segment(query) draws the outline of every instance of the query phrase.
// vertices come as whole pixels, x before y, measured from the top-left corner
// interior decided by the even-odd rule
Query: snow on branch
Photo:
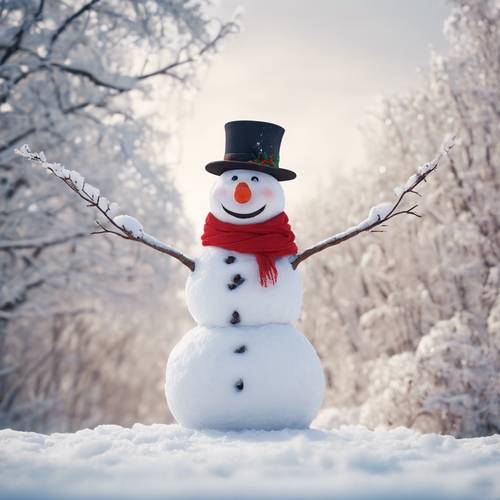
[[[91,207],[96,208],[104,218],[104,221],[95,220],[99,229],[91,234],[113,234],[127,240],[136,241],[175,258],[194,271],[195,265],[194,261],[172,247],[162,242],[145,232],[141,223],[133,217],[128,215],[119,215],[119,205],[102,196],[99,189],[86,181],[82,175],[75,170],[69,170],[59,163],[48,162],[43,152],[37,153],[30,150],[29,146],[25,144],[14,152],[19,155],[40,166],[61,180]]]
[[[415,211],[418,205],[416,204],[407,209],[402,209],[401,205],[403,201],[408,194],[413,194],[421,196],[415,189],[420,184],[425,181],[429,175],[436,170],[443,157],[447,156],[450,151],[455,145],[455,136],[448,136],[444,141],[437,156],[431,161],[420,166],[416,169],[415,173],[408,178],[405,184],[395,188],[394,192],[397,197],[396,202],[385,202],[375,206],[370,209],[368,217],[356,225],[351,227],[344,231],[328,238],[307,249],[293,258],[291,262],[294,269],[303,261],[315,254],[325,249],[336,245],[348,240],[361,233],[369,231],[374,232],[384,232],[376,227],[385,227],[385,223],[396,216],[404,214],[420,217]]]

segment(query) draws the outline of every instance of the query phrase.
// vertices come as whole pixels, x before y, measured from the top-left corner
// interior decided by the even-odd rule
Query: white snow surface
[[[87,182],[84,186],[82,190],[91,200],[95,203],[99,202],[100,194],[100,190],[96,187]]]
[[[81,191],[84,185],[85,181],[84,177],[77,171],[72,169],[69,173],[69,178],[77,189]],[[60,173],[62,176],[62,171],[53,170],[57,176]]]
[[[418,167],[417,168],[417,174],[422,175],[424,175],[431,171],[431,170],[436,166],[430,163],[426,163]]]
[[[169,408],[178,422],[189,428],[222,430],[304,428],[308,427],[320,408],[324,396],[325,382],[320,361],[310,342],[290,324],[270,324],[255,327],[234,326],[214,328],[199,326],[188,332],[175,347],[169,356],[166,373],[166,395]]]
[[[114,217],[113,221],[119,226],[127,232],[131,234],[132,236],[137,238],[143,236],[144,232],[142,224],[138,220],[131,216],[127,215],[119,215]]]
[[[311,430],[253,431],[224,433],[213,431],[197,432],[174,425],[157,424],[149,426],[137,424],[130,428],[108,425],[67,434],[62,433],[47,435],[6,430],[0,431],[0,498],[79,498],[181,498],[240,499],[259,498],[303,498],[454,499],[491,499],[500,498],[500,436],[458,440],[452,437],[418,433],[404,428],[371,431],[359,426],[347,426],[331,431]]]
[[[195,261],[195,271],[189,275],[186,285],[186,298],[189,311],[197,323],[207,326],[228,326],[233,312],[238,311],[241,321],[238,326],[260,325],[270,323],[293,323],[297,321],[301,312],[303,289],[303,283],[300,271],[292,268],[289,257],[278,258],[275,263],[278,271],[278,278],[275,285],[270,284],[266,287],[262,287],[259,280],[259,273],[256,257],[251,254],[244,254],[216,247],[206,247]],[[237,274],[246,281],[232,290],[228,288]],[[232,257],[234,262],[226,264],[227,257]]]
[[[383,219],[390,213],[394,206],[394,203],[388,202],[384,202],[372,207],[369,212],[368,220],[372,223]]]

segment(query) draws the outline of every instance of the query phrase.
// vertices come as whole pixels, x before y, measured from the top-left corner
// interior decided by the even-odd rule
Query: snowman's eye
[[[258,182],[259,180],[259,178],[255,176],[251,177],[251,180],[254,182]]]
[[[232,176],[231,180],[234,181],[238,180],[238,176],[234,175],[235,176]]]

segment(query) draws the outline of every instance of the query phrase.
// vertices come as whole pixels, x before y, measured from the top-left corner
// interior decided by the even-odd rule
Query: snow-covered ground
[[[74,433],[45,435],[7,430],[0,431],[0,497],[5,498],[254,498],[463,498],[477,499],[500,498],[500,436],[457,440],[452,437],[418,433],[407,429],[369,431],[364,427],[346,426],[334,431],[308,430],[288,430],[272,432],[248,431],[239,433],[195,432],[176,425],[136,425],[131,428],[103,426]]]

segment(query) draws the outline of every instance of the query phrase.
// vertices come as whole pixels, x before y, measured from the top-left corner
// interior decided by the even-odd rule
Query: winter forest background
[[[149,233],[182,248],[189,248],[197,238],[184,215],[181,196],[172,179],[172,165],[165,152],[176,139],[173,132],[182,99],[201,83],[211,57],[224,58],[221,42],[230,44],[239,22],[215,20],[206,1],[159,0],[70,2],[18,0],[0,4],[0,427],[42,431],[68,431],[104,423],[164,422],[169,419],[163,393],[164,368],[169,350],[190,325],[182,294],[185,271],[175,261],[124,241],[87,235],[93,230],[94,215],[64,188],[16,157],[13,150],[24,142],[85,175],[130,213],[146,221]],[[294,229],[302,246],[362,220],[370,204],[390,199],[392,188],[402,182],[417,165],[432,159],[445,133],[452,131],[460,138],[449,165],[442,165],[418,199],[424,219],[398,220],[384,234],[366,234],[317,256],[305,265],[305,302],[300,327],[314,344],[324,364],[328,385],[325,411],[320,418],[331,423],[358,422],[368,426],[406,426],[425,431],[471,436],[500,432],[500,46],[500,5],[494,0],[452,0],[445,25],[446,53],[431,53],[430,67],[405,95],[387,96],[363,124],[369,163],[346,176],[337,172],[293,217]]]

